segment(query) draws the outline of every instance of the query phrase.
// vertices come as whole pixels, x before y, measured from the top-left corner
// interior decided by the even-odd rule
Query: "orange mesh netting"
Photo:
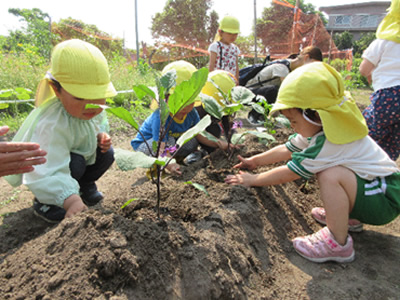
[[[274,19],[268,22],[268,26],[264,26],[264,30],[257,32],[257,37],[261,40],[264,47],[260,52],[265,55],[265,48],[268,48],[273,59],[286,57],[293,53],[297,53],[303,48],[309,46],[316,46],[320,48],[325,58],[333,59],[337,58],[344,59],[349,59],[349,63],[348,68],[351,68],[352,57],[351,50],[342,51],[338,50],[329,33],[324,26],[323,22],[318,14],[306,14],[291,4],[284,0],[272,0],[274,11]],[[204,56],[208,55],[207,50],[183,44],[177,44],[163,43],[151,54],[151,63],[170,61],[198,56]],[[254,57],[254,53],[249,52],[247,53],[241,50],[243,57]],[[264,55],[256,55],[261,58]],[[145,57],[149,56],[144,53]]]
[[[347,67],[350,70],[352,62],[352,55],[351,50],[342,51],[338,50],[329,33],[324,26],[323,22],[318,14],[306,14],[285,0],[272,0],[273,10],[273,18],[270,17],[266,25],[257,30],[257,36],[262,42],[264,48],[258,51],[257,57],[265,57],[267,47],[272,59],[283,58],[293,53],[297,53],[303,48],[310,46],[316,46],[320,48],[323,53],[324,58],[332,60],[337,58],[344,59],[348,59],[349,63]],[[162,43],[157,45],[150,51],[145,43],[142,43],[142,50],[140,56],[149,61],[150,64],[195,57],[208,56],[208,51],[205,49],[180,43]],[[68,27],[83,34],[103,40],[115,40],[117,39],[102,34],[87,32],[73,25],[65,24]],[[242,57],[255,57],[254,52],[244,51],[239,45]],[[131,58],[136,60],[136,55],[132,54]]]

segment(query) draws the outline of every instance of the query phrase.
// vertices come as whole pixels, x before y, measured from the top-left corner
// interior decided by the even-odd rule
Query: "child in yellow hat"
[[[103,195],[98,191],[95,183],[106,171],[115,160],[110,137],[106,132],[108,125],[105,113],[102,108],[86,108],[86,104],[105,104],[105,98],[116,96],[116,92],[111,82],[107,62],[104,56],[98,48],[84,41],[74,39],[65,41],[56,45],[52,52],[51,67],[39,85],[36,96],[36,107],[28,116],[15,136],[14,141],[33,142],[38,143],[47,153],[47,162],[37,167],[30,173],[5,177],[8,182],[14,186],[24,184],[35,194],[34,205],[34,213],[48,222],[58,222],[66,217],[70,217],[86,209],[86,205],[94,205],[103,199]]]
[[[168,148],[172,150],[180,136],[188,130],[196,125],[200,120],[199,114],[194,107],[195,102],[181,109],[175,116],[170,115],[165,123],[168,128],[168,132],[164,140],[161,145],[162,152]],[[159,142],[160,126],[160,110],[156,109],[143,123],[139,129],[140,133],[131,141],[131,145],[134,150],[142,152],[147,155],[151,155],[150,151],[147,145],[151,145],[155,142]],[[218,143],[209,140],[200,134],[183,145],[174,156],[178,161],[182,161],[189,155],[194,153],[198,150],[199,142],[212,147],[218,147],[225,150],[228,146],[227,143],[222,141]],[[175,69],[177,77],[175,82],[179,84],[190,79],[192,74],[198,70],[191,63],[181,60],[169,64],[162,70],[162,74]],[[173,164],[168,164],[167,170],[176,175],[181,175],[180,167],[178,163]]]
[[[240,31],[240,25],[238,19],[232,16],[225,16],[221,21],[214,42],[209,46],[208,50],[210,54],[209,65],[209,71],[211,72],[216,69],[228,71],[234,75],[237,82],[239,77],[238,58],[240,51],[238,47],[234,44]]]
[[[220,89],[224,94],[228,94],[232,88],[236,86],[235,80],[232,74],[226,71],[222,70],[214,70],[208,74],[208,79],[201,91],[202,94],[207,95],[215,99],[218,103],[220,105],[224,107],[225,105],[223,96],[220,92]],[[223,116],[220,121],[215,118],[211,116],[212,122],[205,130],[214,136],[219,139],[222,135],[222,131],[226,132],[230,130],[229,125],[230,127],[229,120],[230,116]],[[201,119],[208,114],[202,105],[198,105],[196,108]],[[215,147],[212,147],[202,144],[201,143],[202,148],[209,153],[213,152],[215,150],[219,148]],[[225,145],[226,141],[220,140]]]
[[[368,131],[364,118],[353,100],[345,96],[343,81],[339,73],[333,67],[321,62],[315,62],[300,67],[288,75],[283,82],[272,110],[271,115],[279,111],[288,118],[296,134],[285,144],[273,148],[263,153],[247,158],[239,157],[240,162],[235,168],[246,168],[252,170],[259,166],[285,161],[288,163],[260,174],[251,174],[240,171],[238,175],[229,175],[225,180],[228,184],[250,186],[265,186],[281,184],[301,178],[308,179],[316,175],[320,189],[320,193],[324,206],[323,212],[327,226],[314,234],[293,239],[294,248],[300,255],[314,262],[334,261],[339,262],[351,262],[354,258],[353,239],[348,235],[349,218],[370,224],[381,225],[388,223],[395,219],[400,213],[400,171],[393,160],[367,135]]]
[[[376,33],[377,39],[371,43],[362,55],[363,60],[359,68],[361,75],[367,77],[374,90],[370,97],[371,103],[363,112],[369,128],[369,134],[389,155],[393,160],[397,160],[400,154],[400,49],[400,0],[393,0],[389,9],[389,12],[382,21],[379,26]]]

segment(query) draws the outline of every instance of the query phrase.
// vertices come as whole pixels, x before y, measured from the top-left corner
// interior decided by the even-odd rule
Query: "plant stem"
[[[157,165],[157,176],[156,180],[157,192],[157,218],[160,219],[160,209],[161,191],[160,187],[161,183],[161,169],[159,165]]]

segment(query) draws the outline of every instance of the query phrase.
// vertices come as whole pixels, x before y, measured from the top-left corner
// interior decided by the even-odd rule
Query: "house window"
[[[341,16],[336,16],[335,19],[335,25],[350,25],[351,20],[351,16],[347,15],[339,15]]]
[[[378,25],[378,15],[364,15],[360,16],[360,27],[377,27]]]

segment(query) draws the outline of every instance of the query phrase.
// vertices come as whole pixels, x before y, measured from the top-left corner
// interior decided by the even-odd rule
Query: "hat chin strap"
[[[303,112],[302,114],[304,119],[308,122],[316,126],[322,127],[322,124],[320,123],[316,123],[318,122],[313,121],[309,118],[307,117],[304,111]]]

